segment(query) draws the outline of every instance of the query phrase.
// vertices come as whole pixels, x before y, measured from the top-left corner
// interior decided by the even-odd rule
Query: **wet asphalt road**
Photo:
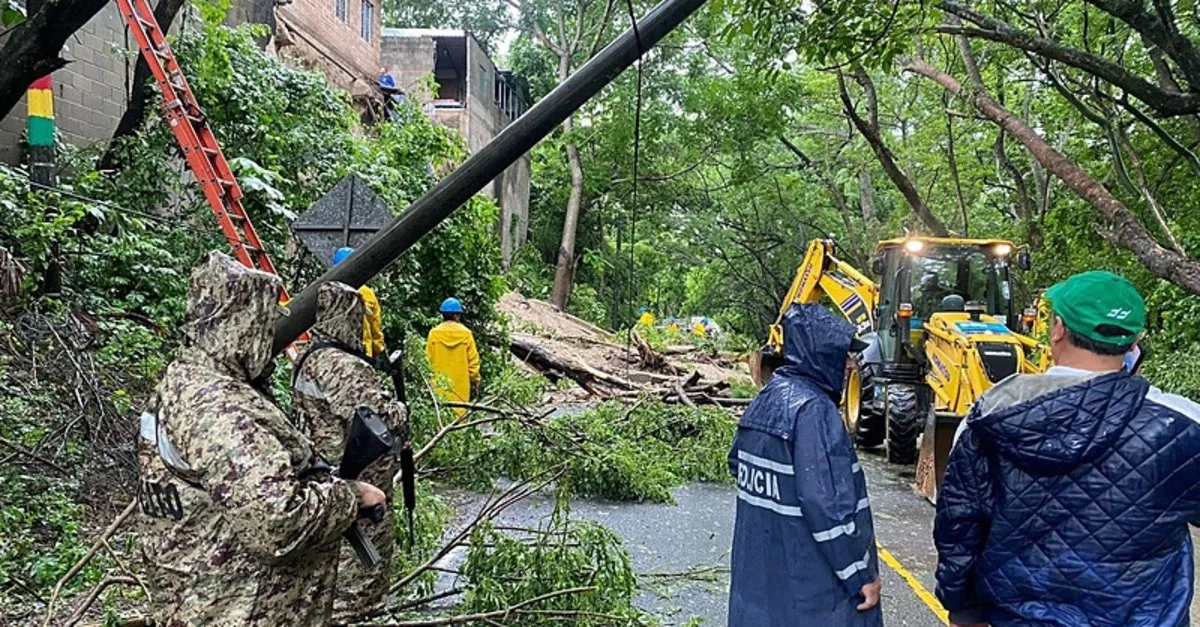
[[[634,504],[584,500],[572,502],[571,517],[600,521],[621,537],[645,589],[637,602],[642,607],[655,613],[668,625],[679,625],[694,617],[704,618],[703,625],[726,625],[729,556],[735,513],[735,488],[730,484],[696,484],[673,491],[677,504]],[[867,477],[879,542],[929,591],[933,590],[934,553],[930,535],[934,508],[911,490],[912,472],[892,466],[869,452],[861,455]],[[944,624],[894,569],[882,564],[884,622],[890,626],[932,627]],[[552,498],[536,497],[515,505],[500,516],[497,524],[516,527],[533,527],[553,510]],[[458,503],[460,514],[471,515],[478,507],[477,499],[469,498]],[[685,572],[695,576],[678,577]]]
[[[703,618],[703,625],[726,625],[729,556],[735,513],[735,488],[730,484],[696,484],[673,491],[677,504],[636,504],[583,500],[572,502],[571,516],[599,521],[621,537],[645,590],[636,602],[660,617],[665,625],[680,625],[694,617]],[[878,542],[926,592],[933,593],[936,555],[931,541],[934,507],[913,491],[913,468],[893,466],[874,453],[859,452],[867,477]],[[891,627],[936,627],[945,624],[896,569],[881,562],[885,624]],[[532,527],[551,513],[554,504],[552,498],[535,497],[514,506],[500,516],[498,524],[519,527]],[[476,511],[478,498],[467,498],[458,504],[460,515]],[[1200,599],[1193,598],[1192,617],[1200,617]],[[690,572],[696,576],[685,578],[670,575]],[[1200,534],[1193,528],[1193,541],[1200,543]]]

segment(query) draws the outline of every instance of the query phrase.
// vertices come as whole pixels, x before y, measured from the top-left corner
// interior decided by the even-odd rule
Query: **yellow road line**
[[[893,555],[877,542],[878,555],[883,562],[903,578],[918,597],[945,625],[949,625],[949,619],[948,614],[936,597],[927,590]]]

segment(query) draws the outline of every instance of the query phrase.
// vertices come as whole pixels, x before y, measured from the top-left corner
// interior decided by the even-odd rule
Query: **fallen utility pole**
[[[324,282],[336,281],[358,287],[387,267],[556,128],[566,119],[704,4],[704,0],[664,0],[641,20],[594,57],[488,144],[418,200],[388,226],[379,232],[347,259],[318,278],[289,303],[290,315],[281,319],[275,330],[274,353],[278,354],[314,323],[317,291]]]

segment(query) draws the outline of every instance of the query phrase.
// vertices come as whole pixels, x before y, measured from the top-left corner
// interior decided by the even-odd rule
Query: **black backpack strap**
[[[334,340],[325,340],[310,344],[309,346],[296,362],[293,369],[291,383],[294,388],[296,379],[307,359],[313,354],[319,351],[327,349],[336,349],[352,356],[356,357],[377,369],[376,363],[368,357],[364,351],[355,349],[341,342]]]

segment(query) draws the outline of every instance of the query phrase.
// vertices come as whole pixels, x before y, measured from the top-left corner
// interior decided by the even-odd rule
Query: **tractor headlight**
[[[913,254],[920,253],[923,249],[925,245],[923,241],[917,240],[909,240],[905,242],[905,248],[908,252]]]
[[[995,256],[1000,257],[1005,257],[1009,255],[1012,251],[1012,245],[1005,243],[996,244],[993,250]]]

